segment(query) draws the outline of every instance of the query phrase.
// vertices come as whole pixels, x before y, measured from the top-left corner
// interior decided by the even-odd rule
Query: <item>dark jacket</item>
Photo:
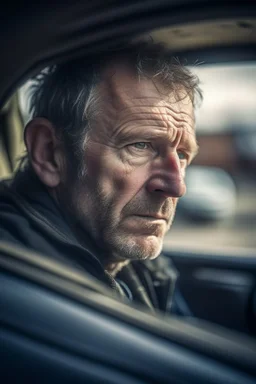
[[[68,266],[72,266],[86,272],[115,290],[121,295],[125,295],[126,286],[134,301],[142,303],[153,310],[155,308],[169,312],[177,273],[168,260],[161,256],[152,261],[135,261],[125,266],[115,279],[105,270],[99,260],[100,251],[87,233],[84,234],[85,242],[81,245],[64,219],[60,210],[44,186],[32,172],[28,170],[23,172],[19,172],[13,180],[3,181],[0,185],[0,240],[8,241],[46,255],[64,263]]]

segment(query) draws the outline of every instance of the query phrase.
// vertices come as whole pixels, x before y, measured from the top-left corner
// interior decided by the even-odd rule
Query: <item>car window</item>
[[[197,137],[200,148],[198,155],[187,171],[186,179],[187,185],[187,194],[179,201],[176,218],[165,240],[165,248],[169,249],[175,246],[187,248],[228,248],[255,248],[256,244],[255,232],[256,226],[256,206],[255,202],[256,188],[256,179],[255,175],[256,163],[256,63],[242,63],[238,64],[201,65],[190,68],[200,77],[204,98],[203,102],[196,112],[197,126]]]
[[[178,246],[190,249],[195,248],[206,248],[227,247],[255,248],[256,244],[255,230],[256,226],[256,206],[255,202],[256,186],[255,168],[256,164],[256,63],[246,63],[207,65],[201,64],[190,68],[200,79],[203,92],[203,102],[196,108],[196,122],[197,140],[200,148],[199,153],[188,169],[186,174],[187,194],[179,200],[175,221],[165,238],[164,247],[168,249]],[[19,90],[19,102],[25,124],[30,117],[28,106],[30,81]]]

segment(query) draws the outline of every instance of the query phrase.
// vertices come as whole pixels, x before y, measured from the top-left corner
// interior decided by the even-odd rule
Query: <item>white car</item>
[[[187,193],[180,199],[179,206],[180,212],[194,219],[211,220],[218,220],[230,217],[235,213],[237,201],[237,193],[236,186],[232,178],[225,170],[216,167],[200,166],[192,166],[187,170],[186,177]]]

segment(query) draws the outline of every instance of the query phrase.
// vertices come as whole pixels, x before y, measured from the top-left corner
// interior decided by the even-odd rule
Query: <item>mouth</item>
[[[168,227],[168,223],[167,219],[163,215],[155,214],[134,214],[127,217],[128,221],[126,223],[125,227],[125,231],[130,233],[134,233],[138,236],[154,236],[161,239],[164,235]]]
[[[167,222],[168,220],[167,218],[163,216],[158,214],[146,215],[139,215],[138,214],[134,215],[134,216],[144,219],[152,221],[163,221]]]

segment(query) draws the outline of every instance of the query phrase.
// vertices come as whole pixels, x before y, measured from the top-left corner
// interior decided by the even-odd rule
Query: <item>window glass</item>
[[[256,191],[256,63],[239,63],[241,64],[203,65],[190,68],[200,77],[204,98],[202,104],[196,109],[196,122],[197,138],[200,149],[199,154],[188,169],[186,177],[187,187],[187,193],[179,202],[175,220],[165,239],[164,245],[166,249],[176,246],[190,249],[195,248],[229,247],[256,248],[256,205],[255,201]],[[29,120],[28,101],[30,81],[19,90],[20,105],[25,123]]]
[[[256,63],[241,63],[233,65],[227,64],[196,67],[191,69],[200,77],[204,98],[203,102],[196,112],[197,122],[197,136],[200,149],[199,154],[187,171],[186,179],[187,183],[187,194],[180,200],[177,210],[176,219],[165,240],[165,248],[171,248],[175,246],[181,246],[189,249],[194,248],[231,247],[256,248],[256,204],[255,200],[256,192]]]

